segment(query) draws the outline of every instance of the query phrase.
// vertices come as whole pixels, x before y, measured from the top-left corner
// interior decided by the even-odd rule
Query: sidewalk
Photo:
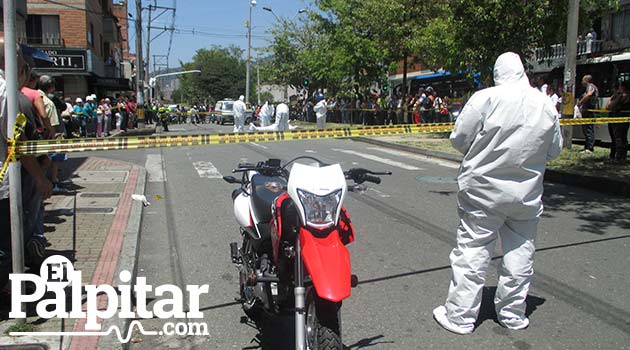
[[[144,194],[146,170],[128,163],[101,158],[91,157],[88,158],[73,158],[65,162],[60,174],[62,178],[69,176],[73,183],[68,194],[53,196],[45,202],[45,226],[46,236],[51,245],[47,250],[47,255],[63,255],[73,262],[74,269],[82,271],[82,285],[116,284],[114,280],[119,269],[135,270],[135,252],[140,226],[142,203],[131,199],[133,193]],[[8,319],[10,305],[2,301],[0,305],[0,349],[7,345],[47,343],[49,349],[96,349],[99,339],[95,337],[75,337],[71,339],[58,337],[10,337],[5,332],[15,321]],[[83,331],[84,321],[71,319],[41,319],[36,315],[33,307],[28,307],[28,323],[32,324],[35,332]]]
[[[356,141],[368,143],[413,153],[421,154],[426,156],[449,160],[454,162],[461,163],[463,156],[455,151],[450,145],[448,139],[431,137],[427,135],[402,135],[398,136],[374,137],[369,138],[361,137],[352,139]],[[584,170],[579,170],[572,172],[560,170],[565,168],[561,165],[553,163],[549,165],[545,173],[545,181],[580,187],[600,192],[630,197],[630,178],[627,176],[611,176],[597,175],[597,171],[591,174]],[[595,159],[589,159],[585,158],[579,162],[588,161],[592,163]],[[624,167],[630,167],[627,163]]]

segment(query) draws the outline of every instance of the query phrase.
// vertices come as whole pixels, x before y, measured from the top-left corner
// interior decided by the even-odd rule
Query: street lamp
[[[252,18],[252,9],[256,6],[257,2],[256,0],[251,0],[249,10],[249,19],[247,23],[248,35],[247,59],[246,64],[246,86],[245,99],[246,103],[249,103],[250,81],[251,57],[251,34],[252,22],[251,24]]]

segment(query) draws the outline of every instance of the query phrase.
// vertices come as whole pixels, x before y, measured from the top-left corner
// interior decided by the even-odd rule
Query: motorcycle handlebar
[[[369,175],[367,175],[367,174],[363,176],[363,180],[369,182],[376,183],[374,184],[379,184],[381,183],[381,179],[380,178],[375,176]]]

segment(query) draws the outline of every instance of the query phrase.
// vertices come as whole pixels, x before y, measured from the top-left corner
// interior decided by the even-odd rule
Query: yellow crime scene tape
[[[442,133],[452,131],[454,123],[433,123],[431,124],[406,124],[386,126],[369,126],[350,128],[337,128],[321,130],[304,130],[300,129],[288,131],[200,134],[188,135],[167,135],[127,137],[93,138],[61,139],[32,141],[18,141],[16,145],[17,155],[39,155],[57,153],[66,153],[153,148],[162,148],[246,143],[257,142],[274,142],[342,138],[385,136],[408,134],[435,133]],[[595,118],[561,119],[561,125],[605,124],[630,122],[630,117]]]
[[[0,183],[2,183],[10,162],[16,162],[18,158],[16,152],[17,141],[23,132],[26,125],[26,116],[20,112],[16,117],[15,123],[14,127],[13,138],[7,140],[7,156],[0,169]]]
[[[198,146],[249,143],[254,142],[275,142],[330,139],[384,136],[430,133],[443,133],[452,131],[455,123],[407,124],[384,126],[369,126],[350,128],[337,128],[321,130],[299,130],[271,132],[220,133],[210,134],[145,136],[131,137],[88,138],[23,141],[18,140],[26,122],[25,116],[21,113],[16,120],[15,131],[15,137],[8,141],[8,156],[4,163],[0,173],[0,183],[4,176],[8,163],[17,161],[20,156],[33,156],[57,153],[68,153],[156,148],[170,148],[188,146]],[[560,120],[562,126],[596,124],[623,123],[630,122],[630,117],[606,117],[604,118],[569,118]]]

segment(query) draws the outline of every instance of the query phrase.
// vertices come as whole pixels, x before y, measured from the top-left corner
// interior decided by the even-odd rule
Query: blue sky
[[[176,4],[176,12],[175,27],[186,33],[174,33],[169,62],[170,67],[179,67],[179,60],[188,62],[198,49],[218,45],[224,46],[233,45],[246,49],[247,45],[245,22],[248,17],[250,0],[178,0]],[[263,6],[272,8],[274,13],[281,18],[294,18],[300,9],[307,8],[311,2],[307,0],[257,0],[257,4],[252,13],[252,48],[266,47],[270,38],[269,29],[273,27],[276,20],[272,13],[262,10]],[[151,54],[166,55],[169,44],[169,33],[165,33],[151,42]],[[169,11],[153,22],[153,26],[170,26],[171,16]],[[131,52],[135,52],[135,30],[134,23],[130,21],[129,39]],[[172,7],[175,0],[157,0],[158,6]],[[128,0],[128,12],[135,17],[135,0]],[[147,12],[143,11],[143,35],[146,35]],[[143,6],[147,7],[154,0],[143,0]],[[193,31],[205,33],[200,35],[194,35],[189,32]],[[158,31],[153,28],[151,35],[153,38]],[[154,11],[153,16],[157,15],[160,11]],[[146,45],[143,49],[146,55]]]

